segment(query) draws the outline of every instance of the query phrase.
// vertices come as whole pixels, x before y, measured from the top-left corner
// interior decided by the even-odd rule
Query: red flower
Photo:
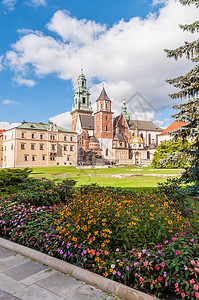
[[[158,279],[160,281],[162,281],[163,277],[159,276]]]
[[[156,270],[159,270],[161,268],[159,266],[155,266]]]

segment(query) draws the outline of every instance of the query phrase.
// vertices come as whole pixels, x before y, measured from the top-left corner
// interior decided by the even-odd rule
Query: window
[[[36,156],[32,156],[32,161],[36,161]]]
[[[13,144],[11,144],[11,150],[15,149],[14,148]]]
[[[4,148],[5,152],[6,150],[6,145]]]
[[[73,151],[74,150],[74,146],[70,146],[70,151]]]
[[[86,102],[86,98],[84,97],[82,97],[82,103],[85,104]]]
[[[25,161],[28,161],[28,155],[25,155],[24,158]]]
[[[32,134],[32,139],[36,138],[35,137],[35,134]]]
[[[108,101],[106,104],[106,110],[108,110]]]
[[[151,152],[147,151],[147,159],[150,159],[150,153]]]
[[[21,149],[25,149],[25,144],[21,144]]]
[[[64,151],[67,151],[67,145],[64,145]]]
[[[84,87],[84,81],[82,81],[82,87]]]
[[[51,155],[50,158],[51,161],[54,161],[55,159],[54,155]]]
[[[52,145],[52,150],[55,150],[55,145]]]
[[[5,134],[4,138],[6,141],[7,136]]]
[[[35,144],[31,144],[31,150],[35,150]]]
[[[101,109],[103,109],[103,103],[101,103]]]
[[[120,146],[122,146],[122,143],[120,143]]]
[[[6,161],[6,156],[4,156],[4,161]]]
[[[40,134],[40,139],[43,139],[44,137],[44,135],[42,134]]]
[[[44,154],[42,157],[43,162],[44,161],[46,160],[46,156]]]
[[[108,131],[108,125],[106,125],[106,131]]]
[[[151,134],[149,132],[148,137],[148,143],[150,146],[151,142]]]
[[[106,156],[108,156],[108,149],[106,149]]]
[[[50,135],[50,140],[55,140],[55,135]]]
[[[40,150],[44,150],[44,144],[40,144]]]
[[[106,121],[108,121],[108,115],[106,115]]]
[[[23,131],[21,134],[21,138],[24,138],[25,137],[25,133]]]
[[[67,141],[68,140],[68,136],[64,136],[64,141]]]
[[[70,139],[70,141],[73,141],[73,136],[71,136]]]
[[[67,161],[70,161],[70,156],[67,156]]]

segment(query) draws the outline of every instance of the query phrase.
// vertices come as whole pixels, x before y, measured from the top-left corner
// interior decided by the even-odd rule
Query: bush
[[[31,205],[39,206],[44,205],[44,206],[49,205],[53,205],[63,203],[67,201],[70,201],[71,197],[74,192],[73,188],[76,182],[77,181],[67,179],[56,185],[54,181],[50,180],[42,179],[37,179],[29,178],[24,181],[24,183],[19,185],[19,192],[12,194],[10,199],[19,203],[31,203]]]
[[[32,171],[30,168],[27,168],[23,169],[6,169],[0,170],[0,194],[10,194],[15,192],[18,191],[19,185],[27,179],[29,175]]]

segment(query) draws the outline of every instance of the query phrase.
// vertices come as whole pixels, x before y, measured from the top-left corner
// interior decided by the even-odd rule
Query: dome
[[[117,141],[125,141],[125,139],[121,134],[117,134],[114,136],[114,140]]]
[[[134,143],[144,143],[142,138],[138,136],[133,136],[130,141],[129,143],[133,144]]]

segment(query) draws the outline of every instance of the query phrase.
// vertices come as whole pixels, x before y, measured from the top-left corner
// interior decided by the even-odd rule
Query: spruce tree
[[[165,50],[167,54],[167,57],[176,59],[180,58],[184,56],[193,62],[195,66],[186,74],[175,78],[167,80],[168,83],[179,89],[177,92],[169,95],[172,99],[180,99],[184,101],[180,104],[172,107],[178,111],[178,112],[172,116],[178,121],[185,121],[190,123],[174,131],[172,134],[174,140],[181,138],[184,140],[190,139],[192,145],[188,148],[181,150],[188,154],[190,162],[190,167],[186,169],[184,173],[181,178],[181,182],[189,183],[187,187],[190,194],[195,195],[199,195],[199,38],[190,42],[185,42],[184,45],[174,50]],[[189,25],[180,25],[180,27],[183,31],[187,31],[192,33],[198,35],[199,29],[199,19],[193,23]],[[194,4],[197,10],[199,7],[199,0],[178,0],[183,5],[189,5]]]

